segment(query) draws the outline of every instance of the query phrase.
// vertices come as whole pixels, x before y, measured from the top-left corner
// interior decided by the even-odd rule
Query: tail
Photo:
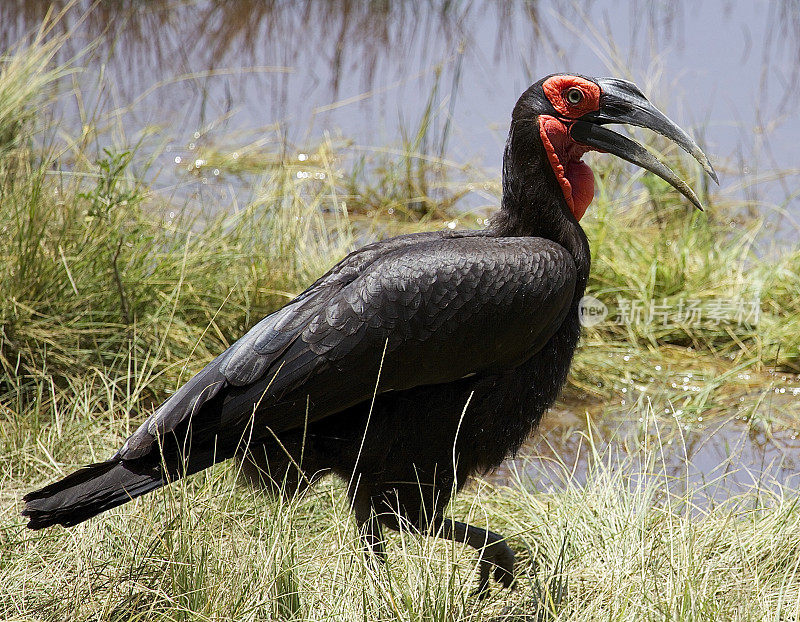
[[[120,459],[113,459],[108,461],[85,466],[61,480],[26,495],[23,499],[27,504],[21,514],[30,518],[27,528],[36,530],[59,524],[66,526],[73,526],[109,509],[123,504],[139,496],[165,485],[167,481],[158,468],[145,472],[134,472]]]

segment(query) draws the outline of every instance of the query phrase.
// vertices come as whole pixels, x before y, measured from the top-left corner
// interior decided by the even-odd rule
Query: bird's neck
[[[578,274],[578,293],[582,296],[588,277],[590,265],[590,251],[586,235],[564,200],[563,193],[553,172],[538,133],[533,131],[538,124],[526,123],[512,124],[505,150],[503,165],[503,195],[501,208],[491,221],[490,232],[498,236],[542,237],[561,244],[574,258]]]

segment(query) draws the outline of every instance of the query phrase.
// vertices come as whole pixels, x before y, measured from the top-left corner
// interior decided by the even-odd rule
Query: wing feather
[[[380,392],[457,380],[467,375],[516,366],[542,348],[562,323],[575,293],[575,265],[569,253],[556,243],[538,238],[495,238],[473,233],[460,236],[445,233],[405,236],[365,248],[347,257],[291,303],[265,318],[166,401],[117,454],[125,459],[140,457],[156,438],[192,416],[203,417],[200,406],[220,394],[225,425],[241,425],[252,419],[254,404],[260,404],[254,425],[277,431],[306,423],[306,409],[291,406],[308,402],[313,406],[312,421],[372,398],[381,365]]]

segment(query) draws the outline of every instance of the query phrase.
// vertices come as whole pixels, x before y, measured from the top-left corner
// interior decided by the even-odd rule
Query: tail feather
[[[159,469],[148,472],[134,472],[122,460],[112,460],[85,466],[63,479],[26,495],[23,499],[27,504],[21,514],[30,518],[27,527],[33,529],[40,529],[54,525],[73,526],[109,509],[123,504],[135,498],[160,487],[167,483]]]

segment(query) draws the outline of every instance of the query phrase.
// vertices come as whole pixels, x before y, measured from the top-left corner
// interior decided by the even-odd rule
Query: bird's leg
[[[379,562],[385,563],[386,559],[386,555],[380,522],[377,514],[372,504],[369,500],[357,499],[354,503],[353,508],[358,526],[361,539],[366,553],[372,553]]]
[[[513,586],[515,555],[502,536],[487,529],[477,527],[458,521],[443,518],[439,536],[458,542],[464,543],[479,551],[479,585],[475,593],[481,598],[485,598],[488,593],[490,571],[494,568],[494,578],[505,587],[509,588]]]

